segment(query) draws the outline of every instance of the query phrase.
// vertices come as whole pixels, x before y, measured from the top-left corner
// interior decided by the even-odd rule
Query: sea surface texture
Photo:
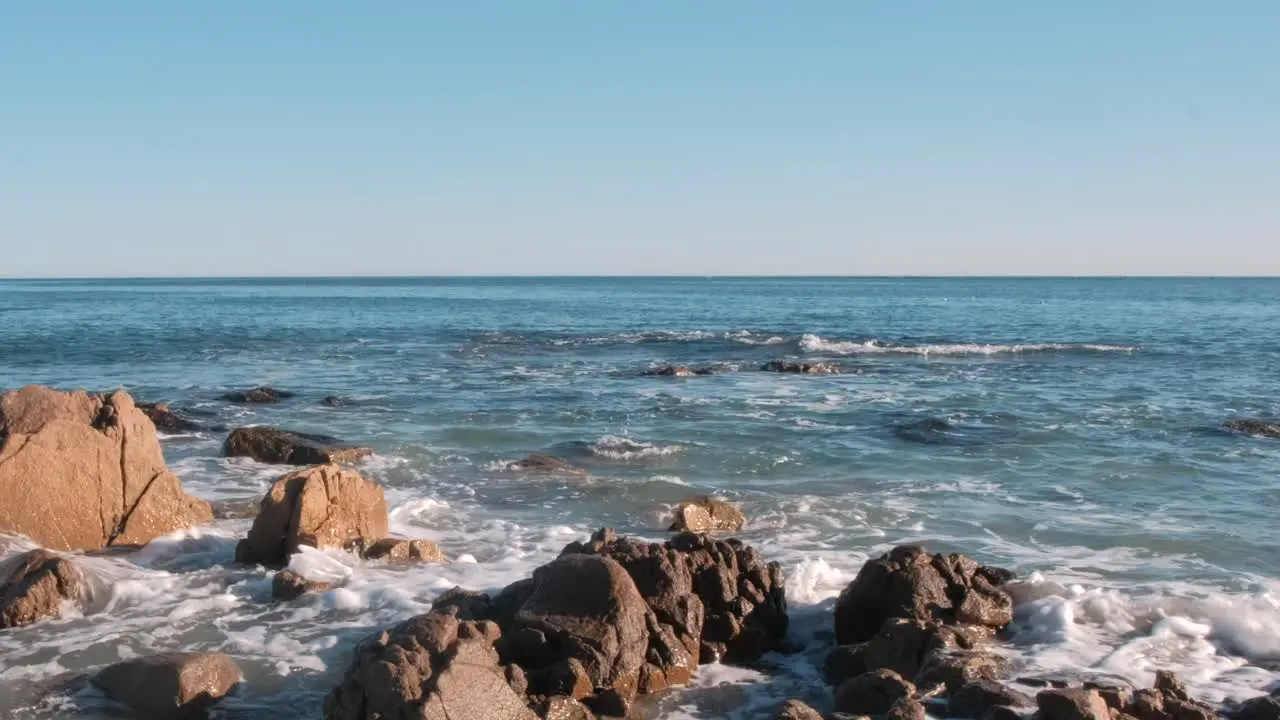
[[[248,682],[221,706],[227,718],[316,718],[361,637],[428,609],[434,596],[456,585],[494,590],[523,577],[599,527],[661,540],[671,505],[692,494],[713,493],[739,504],[751,521],[741,537],[784,566],[798,655],[769,655],[756,668],[703,667],[693,688],[668,693],[643,707],[651,718],[759,718],[789,696],[830,703],[820,677],[835,597],[867,559],[903,542],[968,554],[1031,581],[1002,644],[1019,677],[1121,675],[1146,686],[1157,668],[1176,669],[1199,696],[1212,700],[1257,695],[1280,680],[1280,442],[1224,432],[1224,420],[1280,417],[1280,281],[1192,279],[581,279],[14,281],[0,282],[0,389],[35,383],[96,390],[124,387],[140,401],[164,401],[212,429],[162,440],[167,460],[190,492],[210,500],[258,497],[284,469],[219,455],[227,429],[258,423],[324,433],[376,448],[360,469],[386,486],[394,533],[437,540],[453,563],[400,568],[314,551],[295,557],[293,566],[343,580],[343,587],[286,604],[270,603],[270,571],[234,564],[234,546],[251,521],[234,518],[158,540],[136,554],[86,556],[79,561],[106,586],[92,612],[0,633],[0,717],[119,717],[93,692],[66,680],[126,657],[171,650],[218,649],[238,659]],[[511,472],[506,464],[531,453],[550,454],[590,472],[581,478]],[[235,405],[218,396],[259,384],[294,391],[297,397],[274,405]],[[839,375],[787,375],[759,370],[774,359],[832,363]],[[714,375],[686,378],[641,376],[667,363],[716,369]],[[3,556],[28,547],[20,538],[0,538]],[[346,399],[342,408],[321,404],[330,394]]]

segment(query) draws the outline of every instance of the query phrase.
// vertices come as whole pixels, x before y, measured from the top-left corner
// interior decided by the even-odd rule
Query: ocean
[[[213,648],[233,655],[245,670],[246,685],[220,709],[227,718],[314,718],[364,635],[429,609],[433,597],[453,586],[498,590],[601,527],[661,540],[671,505],[692,494],[712,493],[740,504],[750,521],[741,538],[784,566],[798,655],[770,655],[756,668],[703,667],[693,688],[669,692],[642,708],[648,718],[759,718],[789,696],[830,703],[820,677],[835,597],[867,559],[901,543],[919,543],[1015,570],[1028,584],[1007,637],[998,646],[1020,677],[1124,676],[1145,686],[1159,667],[1178,671],[1198,696],[1211,700],[1253,696],[1280,682],[1280,441],[1226,433],[1224,420],[1280,417],[1280,279],[462,278],[456,279],[228,279],[0,281],[0,389],[33,384],[100,390],[124,387],[140,401],[163,401],[212,429],[163,439],[166,459],[189,492],[211,500],[259,496],[283,468],[219,456],[226,429],[255,423],[325,433],[376,449],[360,470],[386,487],[394,532],[437,541],[453,562],[403,569],[315,551],[294,558],[296,566],[345,580],[343,587],[286,604],[270,603],[270,573],[233,564],[234,546],[251,521],[235,518],[160,539],[136,554],[87,556],[81,561],[102,583],[100,596],[88,613],[0,633],[0,715],[18,718],[111,717],[112,709],[65,679],[135,654]],[[514,474],[505,464],[531,453],[552,454],[590,472],[573,478]],[[294,391],[298,397],[275,405],[233,405],[219,395],[259,385]],[[839,375],[794,375],[760,372],[773,359],[838,364]],[[703,378],[642,377],[645,370],[671,363],[718,370]],[[0,538],[4,556],[26,545]],[[342,408],[320,403],[331,394],[347,400]]]

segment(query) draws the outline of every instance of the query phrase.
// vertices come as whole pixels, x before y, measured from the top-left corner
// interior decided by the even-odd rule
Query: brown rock
[[[224,442],[223,453],[225,457],[248,457],[261,462],[274,464],[307,465],[333,463],[353,463],[372,454],[372,448],[345,444],[335,438],[323,435],[302,433],[262,426],[235,429]]]
[[[400,562],[442,563],[446,561],[446,557],[435,543],[429,540],[412,540],[393,538],[385,538],[372,543],[363,549],[362,556],[368,560],[379,560],[383,559]]]
[[[488,594],[466,590],[459,587],[454,587],[436,598],[432,606],[432,611],[453,614],[461,620],[484,620],[493,618],[492,607],[492,600]]]
[[[1085,689],[1096,690],[1106,703],[1113,710],[1123,711],[1130,706],[1133,696],[1133,689],[1127,686],[1097,681],[1087,681],[1083,684]]]
[[[1138,690],[1133,693],[1132,700],[1126,712],[1142,720],[1162,720],[1165,716],[1163,695],[1156,689],[1147,688]]]
[[[164,403],[137,403],[136,407],[150,419],[157,430],[169,433],[183,433],[196,431],[201,428],[198,424],[181,416],[175,412]]]
[[[915,686],[891,670],[879,669],[843,682],[836,691],[835,700],[835,711],[854,714],[881,715],[887,713],[898,700],[911,697],[915,692]]]
[[[919,687],[928,688],[941,684],[945,685],[947,692],[952,693],[972,682],[979,680],[997,681],[1005,672],[1009,663],[1004,657],[992,653],[977,651],[934,651],[927,656],[915,681]]]
[[[83,575],[79,568],[69,560],[41,549],[36,549],[21,554],[0,565],[0,629],[24,626],[40,620],[59,616],[63,602],[81,603],[88,597],[88,589]]]
[[[237,562],[282,566],[301,545],[321,548],[344,548],[386,537],[388,516],[382,487],[350,469],[330,464],[302,469],[284,476],[275,482],[265,497],[247,537],[238,544],[236,552]]]
[[[998,706],[1012,707],[1014,708],[1035,706],[1035,700],[1024,694],[993,681],[979,680],[968,684],[952,694],[948,700],[948,716],[956,718],[981,718]]]
[[[90,396],[81,391],[63,393],[36,385],[0,395],[0,531],[25,535],[45,547],[57,550],[98,549],[113,545],[141,545],[165,533],[212,520],[209,504],[185,494],[177,478],[168,472],[152,422],[136,408],[130,395],[121,391],[105,396]]]
[[[567,696],[554,696],[540,706],[540,714],[543,720],[596,720],[595,714],[578,700]]]
[[[1110,720],[1110,710],[1105,701],[1097,691],[1074,688],[1052,689],[1040,692],[1035,699],[1043,720]]]
[[[723,501],[703,496],[698,496],[682,501],[675,511],[674,520],[668,531],[677,532],[689,531],[701,533],[723,531],[741,531],[746,523],[746,517],[739,509]]]
[[[1184,684],[1173,671],[1161,670],[1155,673],[1155,682],[1154,687],[1166,700],[1173,699],[1187,701],[1191,699]]]
[[[926,716],[926,711],[923,705],[918,701],[910,697],[905,697],[896,701],[890,708],[885,720],[925,720]]]
[[[1256,419],[1241,419],[1237,420],[1229,420],[1223,424],[1223,428],[1226,432],[1264,438],[1280,439],[1280,421],[1275,421]]]
[[[809,374],[837,374],[841,371],[836,366],[820,362],[805,362],[771,361],[762,366],[761,370],[767,372]]]
[[[298,598],[305,594],[313,592],[322,592],[335,587],[333,583],[308,579],[299,574],[289,570],[283,570],[275,574],[272,584],[272,594],[274,599],[285,601],[290,601]]]
[[[230,402],[259,404],[274,403],[284,399],[294,398],[294,393],[280,390],[270,387],[262,386],[247,390],[230,392],[223,395],[222,399]]]
[[[779,710],[774,720],[823,720],[822,715],[804,702],[795,699],[786,701]]]
[[[845,681],[861,675],[868,671],[865,655],[865,642],[855,645],[845,645],[834,648],[827,656],[824,662],[824,680],[833,687],[837,687]]]
[[[129,705],[147,717],[163,718],[185,716],[199,711],[223,697],[240,681],[241,673],[235,662],[229,657],[220,653],[177,653],[140,658],[127,661],[108,667],[92,678],[93,684],[101,689],[111,698]]]

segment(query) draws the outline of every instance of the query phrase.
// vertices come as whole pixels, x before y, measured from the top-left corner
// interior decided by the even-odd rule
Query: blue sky
[[[1280,274],[1280,3],[1129,0],[1122,2],[603,2],[140,2],[0,4],[0,270],[1,276],[690,273],[695,274]]]

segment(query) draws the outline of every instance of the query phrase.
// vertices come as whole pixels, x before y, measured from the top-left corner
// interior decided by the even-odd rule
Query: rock
[[[179,415],[173,411],[165,403],[137,403],[136,407],[150,419],[157,430],[168,433],[185,433],[200,430],[200,425]]]
[[[924,549],[914,546],[901,546],[878,558],[868,561],[838,599],[835,613],[836,639],[839,644],[852,644],[869,640],[876,636],[887,619],[899,618],[944,624],[974,625],[995,629],[1004,628],[1012,619],[1012,598],[997,587],[1012,576],[1007,571],[979,566],[977,562],[960,555],[928,555]]]
[[[540,473],[570,475],[585,475],[586,471],[572,466],[558,459],[543,454],[532,454],[522,459],[506,463],[503,468],[510,471],[535,472]]]
[[[1051,689],[1040,692],[1035,698],[1042,720],[1110,720],[1110,709],[1098,691],[1075,688]]]
[[[374,542],[363,549],[360,555],[367,560],[379,560],[384,559],[400,562],[442,563],[446,561],[444,554],[435,543],[429,540],[411,540],[395,538],[385,538]]]
[[[221,653],[176,653],[144,657],[119,663],[108,667],[92,678],[92,683],[113,699],[128,705],[149,718],[188,716],[197,713],[226,695],[241,680],[241,672],[233,659]]]
[[[1133,693],[1132,700],[1125,712],[1142,720],[1165,720],[1164,699],[1163,695],[1156,689],[1147,688],[1138,690]]]
[[[295,393],[280,390],[269,387],[263,386],[243,391],[233,391],[223,395],[222,399],[230,402],[241,403],[260,404],[275,403],[281,400],[293,398]]]
[[[995,681],[1004,674],[1008,666],[1008,661],[1002,656],[992,653],[977,651],[933,651],[927,656],[915,680],[916,684],[922,688],[929,688],[940,684],[945,685],[948,693],[954,693],[969,683],[979,680]]]
[[[1128,687],[1113,685],[1107,685],[1087,682],[1083,684],[1086,689],[1096,690],[1110,709],[1123,711],[1130,706],[1133,696],[1133,690]]]
[[[303,545],[319,548],[346,548],[384,538],[387,533],[388,514],[382,487],[350,469],[331,464],[305,468],[286,475],[275,482],[262,501],[259,512],[246,538],[236,547],[236,560],[243,563],[281,566]]]
[[[924,706],[918,701],[910,697],[905,697],[898,700],[892,705],[887,714],[886,720],[926,720],[926,711]]]
[[[324,397],[321,403],[329,407],[344,407],[346,404],[345,400],[337,396],[331,395]]]
[[[745,525],[746,517],[739,509],[723,501],[704,496],[697,496],[681,502],[675,511],[673,523],[668,530],[672,532],[693,532],[740,531]]]
[[[891,670],[883,669],[869,672],[844,682],[837,689],[835,697],[835,711],[856,714],[879,715],[887,713],[899,699],[910,698],[915,692],[915,686]]]
[[[135,406],[131,397],[121,390],[106,396],[90,396],[81,391],[61,392],[36,385],[0,395],[0,531],[28,536],[42,546],[56,550],[86,550],[118,545],[140,545],[169,532],[212,520],[209,504],[185,494],[178,479],[167,470],[153,423]]]
[[[695,370],[686,366],[668,365],[647,370],[641,375],[649,377],[692,377],[700,375],[709,375],[713,373],[710,369],[701,369]]]
[[[41,549],[36,549],[21,554],[0,564],[0,629],[24,626],[40,620],[59,616],[64,602],[82,604],[88,597],[88,588],[82,571],[69,560]]]
[[[838,646],[829,653],[824,662],[824,680],[828,684],[836,688],[845,681],[863,674],[868,671],[865,655],[865,642],[861,644]]]
[[[1239,419],[1225,422],[1222,427],[1226,432],[1264,438],[1280,439],[1280,421],[1253,419]]]
[[[210,501],[211,512],[215,519],[253,519],[259,512],[261,499],[257,497],[219,500]]]
[[[775,720],[823,720],[822,715],[804,702],[795,699],[786,701],[779,710],[774,719]]]
[[[1232,716],[1236,720],[1280,720],[1280,698],[1273,696],[1262,696],[1249,699],[1240,704],[1236,711]]]
[[[596,720],[596,716],[584,705],[579,700],[566,696],[553,696],[539,706],[539,713],[543,720]]]
[[[766,652],[785,648],[788,622],[784,577],[778,563],[766,563],[756,550],[735,539],[716,540],[706,535],[683,533],[662,544],[617,537],[610,529],[598,531],[589,543],[573,543],[566,547],[563,554],[600,554],[617,560],[630,574],[658,621],[670,636],[657,652],[680,657],[682,648],[692,655],[690,671],[700,662],[750,663]]]
[[[432,612],[416,617],[369,638],[359,645],[340,685],[327,695],[324,705],[324,720],[419,719],[426,720],[539,720],[520,695],[512,689],[493,644],[502,634],[494,622],[463,622],[450,613]]]
[[[492,601],[489,594],[465,590],[459,587],[455,587],[437,597],[432,606],[432,611],[452,614],[461,620],[480,620],[491,619],[494,615],[492,611]]]
[[[762,366],[761,370],[767,372],[809,374],[837,374],[841,371],[835,366],[820,362],[805,362],[771,361]]]
[[[1187,691],[1184,683],[1180,680],[1176,674],[1170,671],[1160,670],[1155,673],[1155,682],[1154,687],[1166,700],[1173,699],[1188,701],[1190,697]]]
[[[331,463],[353,463],[374,453],[371,448],[345,444],[335,438],[323,435],[302,433],[261,426],[235,429],[224,442],[223,453],[225,457],[248,457],[261,462],[275,464],[308,465]]]
[[[885,668],[890,669],[907,678],[916,678],[925,654],[931,649],[945,647],[945,641],[937,624],[900,618],[889,618],[876,635],[864,643],[864,660],[868,670]]]
[[[1024,715],[1013,708],[1006,706],[994,706],[987,711],[980,720],[1023,720]]]
[[[284,601],[292,601],[310,592],[321,592],[334,588],[334,583],[322,581],[310,580],[295,572],[288,570],[282,570],[274,576],[272,584],[272,594],[274,599]]]
[[[997,705],[1016,708],[1035,706],[1035,701],[1031,697],[993,681],[980,680],[970,683],[953,693],[948,700],[948,717],[973,719],[982,718]]]

